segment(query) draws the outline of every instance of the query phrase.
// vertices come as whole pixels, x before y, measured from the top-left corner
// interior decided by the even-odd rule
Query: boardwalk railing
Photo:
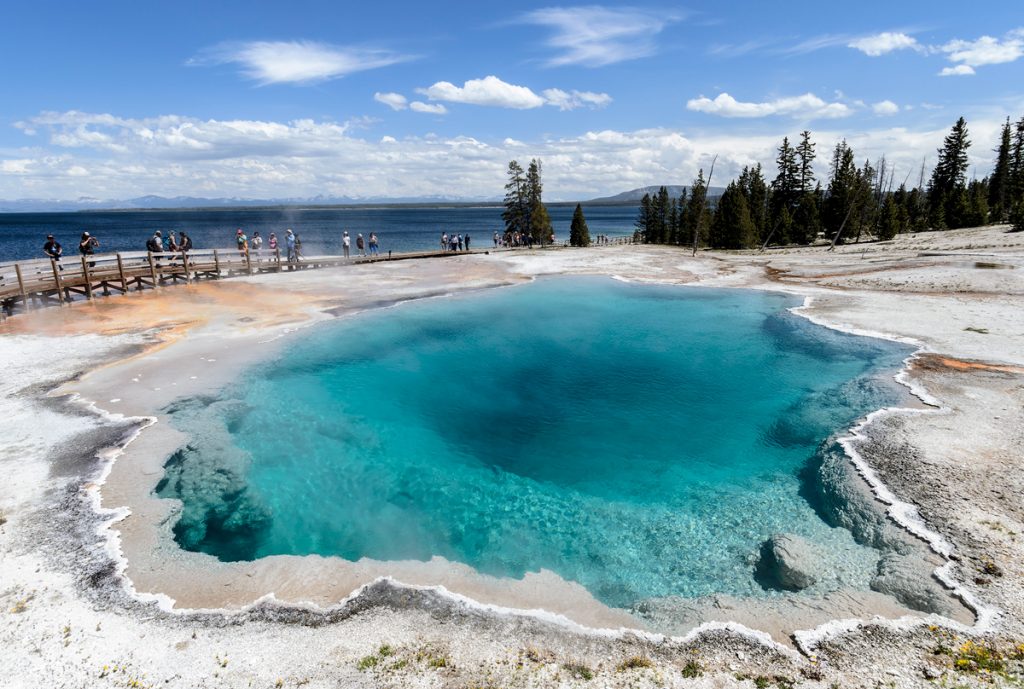
[[[30,311],[35,308],[72,303],[77,300],[91,300],[98,296],[154,288],[167,284],[242,275],[326,267],[383,260],[418,258],[455,254],[435,252],[423,252],[373,257],[311,256],[292,262],[282,258],[280,250],[264,250],[245,253],[234,249],[203,249],[180,253],[129,252],[64,257],[60,260],[42,259],[0,263],[0,321],[18,311]]]

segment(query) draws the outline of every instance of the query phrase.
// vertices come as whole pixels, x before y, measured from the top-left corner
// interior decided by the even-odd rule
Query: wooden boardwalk
[[[180,253],[129,252],[83,256],[68,256],[59,261],[44,259],[0,263],[0,321],[14,314],[48,306],[64,306],[79,301],[89,301],[98,297],[156,288],[165,285],[236,276],[272,272],[282,272],[384,261],[453,256],[461,254],[441,251],[414,252],[376,256],[303,256],[299,262],[289,262],[281,257],[280,250],[243,253],[233,249],[205,249]]]

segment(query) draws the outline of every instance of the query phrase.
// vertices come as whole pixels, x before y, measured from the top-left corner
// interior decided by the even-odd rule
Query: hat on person
[[[237,228],[236,234],[243,234],[243,232],[241,228],[239,228],[238,230]]]
[[[289,234],[292,234],[292,230],[293,229],[289,228],[285,231]]]
[[[162,236],[162,232],[160,230],[156,230],[158,231],[155,231],[155,235],[160,236]]]
[[[52,234],[48,234],[46,238],[51,240],[55,238],[54,237]]]
[[[90,233],[86,231],[87,232],[83,232],[83,237],[89,237],[90,235]]]
[[[346,231],[345,230],[343,234],[345,235],[347,235],[350,234]]]

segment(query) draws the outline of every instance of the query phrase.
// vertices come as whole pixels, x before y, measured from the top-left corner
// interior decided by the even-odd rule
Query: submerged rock
[[[821,559],[814,546],[806,540],[795,534],[774,534],[762,547],[762,555],[759,567],[762,573],[762,579],[771,586],[793,591],[803,590],[815,584],[819,580],[815,571]]]

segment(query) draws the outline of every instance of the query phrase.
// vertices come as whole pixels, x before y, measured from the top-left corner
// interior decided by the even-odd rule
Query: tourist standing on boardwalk
[[[465,247],[465,251],[469,252],[470,248],[470,235],[467,233],[464,238]]]
[[[182,231],[179,233],[180,239],[178,249],[181,253],[186,253],[192,250],[193,244],[191,239],[186,232]]]
[[[366,256],[365,251],[364,240],[363,236],[360,232],[357,236],[356,242],[358,253],[359,251],[360,256]]]
[[[378,244],[378,239],[375,233],[371,233],[369,237],[369,247],[371,256],[375,256],[379,255]]]
[[[247,256],[249,247],[248,244],[248,239],[240,227],[236,232],[236,245],[241,257],[244,258]]]
[[[463,250],[463,238],[462,234],[458,234],[456,243],[458,252]]]
[[[344,230],[342,244],[343,242],[343,253],[345,258],[349,258],[350,252],[351,240],[347,231]]]
[[[168,241],[168,251],[175,253],[179,251],[179,245],[173,230],[169,232]]]
[[[259,257],[263,242],[258,231],[254,231],[250,246],[251,250],[256,254],[257,258]]]
[[[147,240],[146,247],[147,251],[155,253],[163,253],[163,240],[161,231],[157,230],[151,238]]]
[[[499,233],[496,231],[494,231],[493,238],[494,248],[498,248],[499,242]]]
[[[269,237],[268,242],[268,247],[271,252],[276,252],[278,248],[278,241],[276,237],[276,234],[272,232]]]
[[[286,243],[287,259],[289,263],[297,261],[296,242],[296,238],[291,229],[290,228],[286,230],[286,235],[285,239]]]
[[[55,239],[53,235],[47,235],[47,240],[43,247],[44,254],[55,261],[59,264],[62,256],[62,246]]]
[[[449,239],[447,233],[443,232],[441,236],[441,248],[442,252],[447,251],[449,247]]]
[[[294,245],[295,257],[297,262],[301,260],[302,256],[302,245],[300,237],[296,234],[294,237]]]
[[[90,235],[90,233],[86,231],[82,235],[79,245],[79,251],[84,256],[91,256],[97,247],[101,246],[97,238]],[[95,267],[95,262],[90,262],[88,267]]]

